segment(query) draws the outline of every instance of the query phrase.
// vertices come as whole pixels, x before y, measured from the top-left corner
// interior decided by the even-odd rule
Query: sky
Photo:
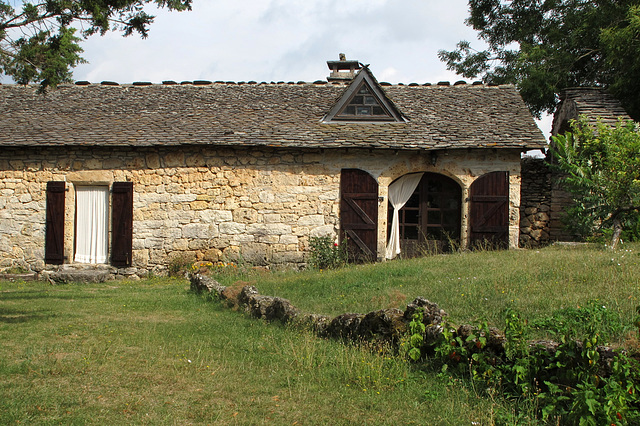
[[[468,40],[479,49],[484,46],[477,38],[475,31],[464,24],[468,11],[467,0],[246,0],[240,1],[218,0],[194,0],[192,12],[172,12],[150,8],[149,12],[156,16],[146,40],[136,35],[125,38],[119,33],[91,37],[82,43],[86,63],[74,69],[74,79],[97,83],[107,80],[124,84],[139,81],[161,82],[165,80],[184,81],[202,80],[219,81],[312,81],[326,79],[329,73],[326,60],[338,60],[339,53],[368,65],[378,80],[393,83],[418,83],[467,80],[448,70],[436,55],[439,49],[453,50],[459,40]],[[547,117],[540,125],[546,133],[550,128],[550,121]]]

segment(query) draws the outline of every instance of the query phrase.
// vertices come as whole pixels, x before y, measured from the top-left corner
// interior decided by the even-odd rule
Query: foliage
[[[599,340],[607,344],[611,342],[615,337],[624,334],[629,328],[629,324],[626,325],[621,322],[620,313],[608,308],[599,300],[590,300],[583,306],[562,308],[553,312],[551,316],[537,319],[530,322],[530,327],[534,329],[541,330],[551,334],[555,338],[563,338],[571,340],[575,340],[586,334],[595,333],[599,336]]]
[[[238,274],[238,265],[236,262],[224,261],[208,262],[210,261],[200,261],[198,262],[194,262],[191,266],[190,273],[197,273],[207,275],[217,275],[221,274],[234,276]]]
[[[487,330],[486,324],[480,325],[475,332],[463,339],[447,323],[441,340],[434,349],[434,360],[441,365],[442,375],[469,376],[474,387],[484,389],[491,395],[501,395],[516,402],[524,411],[535,407],[533,414],[546,423],[559,424],[593,425],[608,424],[616,425],[635,424],[640,420],[640,365],[625,352],[617,353],[610,364],[609,373],[605,374],[598,347],[602,342],[602,321],[604,311],[592,304],[584,313],[575,310],[556,313],[545,321],[539,321],[537,326],[548,324],[558,335],[560,344],[552,351],[545,347],[529,345],[529,326],[516,311],[510,310],[506,311],[505,346],[505,355],[485,350]],[[582,321],[587,321],[583,327],[586,331],[581,340],[576,340],[573,327]],[[568,319],[568,323],[552,326],[560,318]]]
[[[81,39],[97,33],[103,35],[110,30],[121,31],[125,37],[138,32],[144,39],[148,34],[148,29],[154,18],[145,11],[146,4],[154,4],[158,7],[181,11],[191,9],[192,0],[85,0],[81,1],[49,0],[37,3],[22,0],[20,8],[14,8],[15,1],[0,0],[0,71],[11,77],[19,84],[27,84],[31,82],[40,82],[42,90],[71,80],[71,68],[85,61],[80,56],[82,50],[78,43]],[[76,34],[78,25],[81,29],[79,38]]]
[[[609,228],[613,230],[612,239],[612,248],[616,247],[625,224],[636,222],[640,208],[640,130],[633,122],[626,123],[620,122],[613,128],[600,122],[595,128],[588,125],[586,118],[582,117],[572,124],[572,131],[554,138],[551,151],[557,162],[557,167],[567,175],[563,180],[566,188],[573,194],[574,204],[568,211],[574,225],[572,230],[589,235],[599,228]]]
[[[421,349],[424,343],[424,337],[426,328],[423,319],[424,314],[422,308],[414,314],[412,319],[409,324],[409,332],[408,345],[409,347],[407,353],[408,357],[414,361],[418,361],[422,357],[422,353]]]
[[[192,266],[194,263],[195,258],[191,255],[183,254],[178,254],[170,259],[168,269],[169,276],[176,277],[183,277],[192,270]]]
[[[332,237],[328,235],[317,237],[311,237],[309,242],[310,250],[310,263],[312,267],[322,270],[327,269],[334,269],[343,266],[347,263],[347,257],[346,244],[338,245],[340,244],[334,242]]]
[[[632,117],[640,119],[640,99],[635,95],[640,89],[640,6],[637,0],[608,1],[604,0],[469,0],[470,15],[465,22],[478,32],[478,37],[488,45],[485,50],[475,51],[468,41],[460,41],[453,51],[440,50],[439,57],[450,69],[468,78],[481,77],[486,83],[505,84],[516,84],[525,101],[534,115],[539,116],[543,112],[553,112],[557,103],[557,95],[562,89],[580,86],[602,86],[608,88],[623,104]]]

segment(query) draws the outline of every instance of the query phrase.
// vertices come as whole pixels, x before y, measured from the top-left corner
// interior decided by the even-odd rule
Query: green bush
[[[505,399],[514,401],[519,410],[515,417],[536,417],[546,424],[591,425],[623,425],[640,423],[640,364],[625,351],[617,352],[607,368],[600,361],[599,345],[606,344],[606,338],[621,330],[620,317],[594,301],[581,309],[563,309],[556,312],[550,317],[530,324],[511,309],[506,312],[505,354],[495,353],[485,348],[490,331],[485,323],[475,328],[475,332],[465,338],[458,336],[450,325],[444,324],[441,340],[432,349],[433,359],[441,370],[441,374],[451,379],[468,377],[474,389],[484,389],[491,395],[502,395]],[[559,340],[555,350],[529,344],[529,332],[534,328],[544,328]],[[499,422],[510,423],[514,421],[512,412]]]
[[[339,245],[338,243],[335,243],[332,237],[328,235],[324,236],[318,237],[311,237],[309,242],[310,248],[310,255],[309,262],[312,267],[318,269],[332,269],[344,266],[347,262],[347,257],[346,244]]]

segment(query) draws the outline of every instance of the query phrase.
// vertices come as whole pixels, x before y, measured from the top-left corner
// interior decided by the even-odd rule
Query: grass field
[[[317,338],[306,332],[257,321],[189,292],[186,279],[152,279],[144,281],[54,286],[42,283],[0,283],[0,424],[447,424],[456,425],[491,424],[510,415],[511,404],[475,393],[474,389],[413,367],[399,357]],[[464,253],[322,271],[259,273],[243,267],[240,274],[221,273],[216,278],[228,285],[239,279],[256,285],[261,293],[286,297],[304,311],[329,314],[366,311],[393,306],[401,307],[416,296],[424,296],[441,305],[457,323],[484,319],[500,327],[506,307],[515,307],[527,318],[544,318],[560,307],[577,307],[596,299],[617,314],[628,330],[617,337],[617,344],[635,346],[632,323],[640,292],[640,245],[627,245],[615,252],[595,247],[549,247],[542,250]]]

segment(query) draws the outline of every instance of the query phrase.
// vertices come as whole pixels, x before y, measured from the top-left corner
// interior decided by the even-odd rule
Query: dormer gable
[[[398,122],[403,123],[408,121],[395,106],[392,101],[388,98],[367,66],[364,66],[356,75],[351,82],[342,95],[323,119],[323,123],[350,122],[361,122],[365,123],[388,122]]]

